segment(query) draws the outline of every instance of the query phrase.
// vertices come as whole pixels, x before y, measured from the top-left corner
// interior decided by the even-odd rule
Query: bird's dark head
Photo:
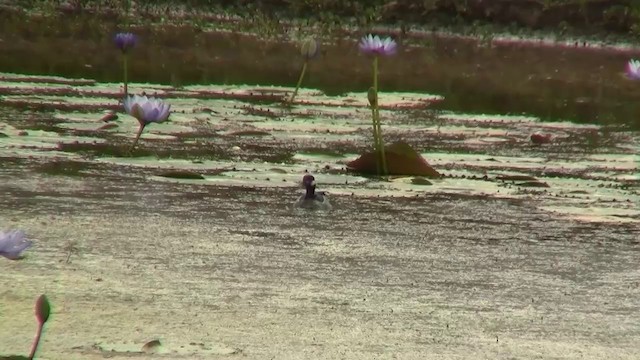
[[[309,174],[305,174],[302,180],[302,184],[306,189],[315,188],[315,177]]]

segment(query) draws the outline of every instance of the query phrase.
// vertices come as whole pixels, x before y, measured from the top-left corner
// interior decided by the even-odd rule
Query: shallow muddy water
[[[351,40],[328,46],[322,60],[314,64],[293,108],[283,107],[281,101],[293,89],[271,85],[292,85],[300,63],[279,61],[295,52],[292,44],[256,41],[240,34],[205,34],[192,40],[217,39],[206,46],[228,46],[211,58],[203,45],[190,55],[179,50],[189,44],[165,37],[136,49],[130,92],[158,95],[173,106],[170,122],[148,126],[133,154],[127,154],[138,123],[121,111],[116,52],[95,53],[109,44],[84,42],[93,51],[81,52],[86,58],[52,59],[46,71],[39,60],[25,60],[17,72],[85,76],[87,80],[0,73],[0,228],[23,228],[36,243],[21,261],[0,260],[0,354],[26,354],[35,326],[31,304],[40,293],[46,293],[55,308],[41,348],[42,359],[154,358],[347,359],[391,358],[494,359],[635,359],[640,357],[640,279],[639,138],[633,111],[640,84],[629,83],[618,74],[626,55],[556,48],[479,48],[462,46],[463,40],[441,41],[428,48],[407,47],[404,54],[434,54],[440,67],[419,67],[402,54],[383,63],[381,111],[386,142],[408,142],[442,174],[442,178],[393,177],[387,181],[348,172],[345,164],[369,148],[371,133],[366,97],[370,64],[357,55]],[[329,192],[334,208],[329,212],[293,211],[303,172],[313,172],[321,189]],[[35,46],[33,36],[4,34],[22,39],[0,42],[5,68],[17,67],[14,56],[48,50],[44,41]],[[556,52],[566,55],[551,76],[548,67],[505,66],[526,59],[545,59]],[[529,138],[534,132],[550,135],[549,143],[533,144]],[[158,338],[163,347],[142,354],[142,345]],[[104,110],[117,110],[118,119],[104,123]],[[327,61],[335,56],[352,57],[349,64]],[[584,76],[595,63],[601,63],[599,75]],[[422,82],[423,71],[443,80]],[[69,41],[59,33],[45,43]],[[527,84],[512,80],[521,69]],[[142,65],[152,55],[153,66]]]
[[[537,209],[530,201],[493,199],[484,197],[430,195],[413,198],[373,198],[342,195],[334,199],[334,211],[327,213],[297,213],[286,207],[296,196],[292,189],[257,189],[221,186],[178,185],[147,179],[141,171],[107,168],[90,170],[94,175],[72,178],[43,176],[30,165],[16,165],[12,171],[2,171],[2,218],[5,226],[26,228],[38,242],[27,258],[18,262],[3,262],[1,275],[3,307],[0,333],[5,353],[25,352],[33,330],[32,297],[46,291],[55,308],[42,349],[43,358],[127,358],[126,350],[139,350],[146,341],[159,338],[167,345],[168,358],[215,358],[212,354],[260,359],[333,358],[488,358],[603,358],[632,359],[638,357],[640,294],[638,227],[568,221]]]

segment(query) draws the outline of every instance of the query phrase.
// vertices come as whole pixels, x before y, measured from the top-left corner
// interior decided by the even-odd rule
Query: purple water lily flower
[[[114,40],[115,44],[121,51],[125,53],[136,45],[137,41],[137,36],[132,33],[119,33],[115,35]]]
[[[123,103],[126,112],[130,115],[134,117],[140,122],[141,126],[145,126],[153,122],[158,123],[165,121],[169,117],[171,105],[167,104],[161,100],[145,96],[132,95],[126,98]]]
[[[161,100],[144,96],[133,95],[126,97],[123,103],[126,112],[137,119],[140,125],[139,129],[133,144],[132,145],[130,151],[135,147],[144,129],[149,124],[154,123],[159,123],[165,121],[169,117],[171,105],[167,104]]]
[[[397,50],[397,44],[392,38],[388,37],[381,39],[378,35],[374,36],[370,34],[361,39],[359,43],[359,47],[361,51],[367,54],[378,55],[384,55],[386,56],[395,54]]]
[[[331,210],[331,205],[328,197],[325,192],[315,192],[316,187],[315,180],[314,176],[307,174],[303,176],[302,184],[306,191],[304,195],[301,195],[295,204],[295,207],[300,208],[312,209],[327,210]]]
[[[627,63],[626,72],[627,76],[631,79],[636,80],[640,80],[640,61],[633,59]]]
[[[0,255],[12,260],[20,259],[21,253],[32,245],[31,241],[27,239],[23,231],[19,230],[13,230],[5,233],[0,231]]]

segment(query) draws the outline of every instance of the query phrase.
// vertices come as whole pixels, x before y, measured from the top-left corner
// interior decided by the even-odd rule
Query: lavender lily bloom
[[[13,230],[5,233],[0,231],[0,255],[12,260],[20,259],[21,253],[32,245],[31,241],[27,239],[23,231],[19,230]]]
[[[627,76],[631,79],[636,80],[640,80],[640,61],[633,59],[627,63],[626,72]]]
[[[132,33],[119,33],[114,36],[114,40],[116,47],[120,49],[124,53],[131,49],[136,45],[137,41],[137,36]]]
[[[384,55],[386,56],[395,54],[397,50],[397,45],[395,41],[389,37],[382,39],[378,36],[374,36],[370,34],[365,36],[360,40],[359,45],[360,50],[365,53],[375,55]]]
[[[152,123],[161,123],[169,118],[171,105],[167,104],[161,100],[144,96],[132,95],[134,96],[128,96],[124,101],[124,108],[127,113],[137,119],[140,125],[139,130],[130,151],[133,150],[143,131],[146,126]]]

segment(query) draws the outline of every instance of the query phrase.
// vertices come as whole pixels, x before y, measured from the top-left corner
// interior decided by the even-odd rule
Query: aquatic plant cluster
[[[388,173],[380,120],[378,101],[378,60],[379,56],[385,56],[394,55],[397,50],[397,45],[395,41],[389,37],[382,39],[378,36],[374,36],[370,34],[360,39],[359,47],[361,51],[372,56],[373,60],[373,85],[368,92],[368,100],[372,109],[373,131],[374,150],[376,154],[376,165],[378,174],[388,175]]]
[[[397,51],[397,43],[390,37],[382,38],[376,35],[368,34],[361,39],[358,45],[361,52],[372,57],[372,85],[367,94],[372,113],[373,143],[374,152],[376,156],[376,168],[378,176],[388,176],[388,171],[385,153],[378,102],[378,87],[379,57],[394,55]],[[170,114],[170,106],[161,100],[145,96],[129,95],[128,90],[128,81],[127,58],[130,50],[134,47],[138,40],[136,35],[131,33],[117,33],[114,38],[115,46],[121,50],[123,59],[123,78],[124,96],[123,103],[125,112],[137,119],[140,125],[139,130],[131,147],[130,152],[134,149],[145,127],[152,123],[159,123],[167,120]],[[319,44],[316,39],[310,38],[303,41],[300,47],[300,53],[304,61],[298,81],[287,105],[293,105],[307,69],[309,61],[317,57],[319,53]]]
[[[159,99],[150,98],[145,95],[135,95],[129,96],[128,89],[128,60],[129,51],[134,48],[139,39],[135,34],[126,32],[128,33],[119,33],[114,36],[114,42],[116,47],[122,52],[123,64],[123,83],[124,93],[123,106],[126,113],[134,117],[139,123],[139,129],[130,150],[133,150],[146,126],[152,123],[159,123],[168,119],[171,106]]]

